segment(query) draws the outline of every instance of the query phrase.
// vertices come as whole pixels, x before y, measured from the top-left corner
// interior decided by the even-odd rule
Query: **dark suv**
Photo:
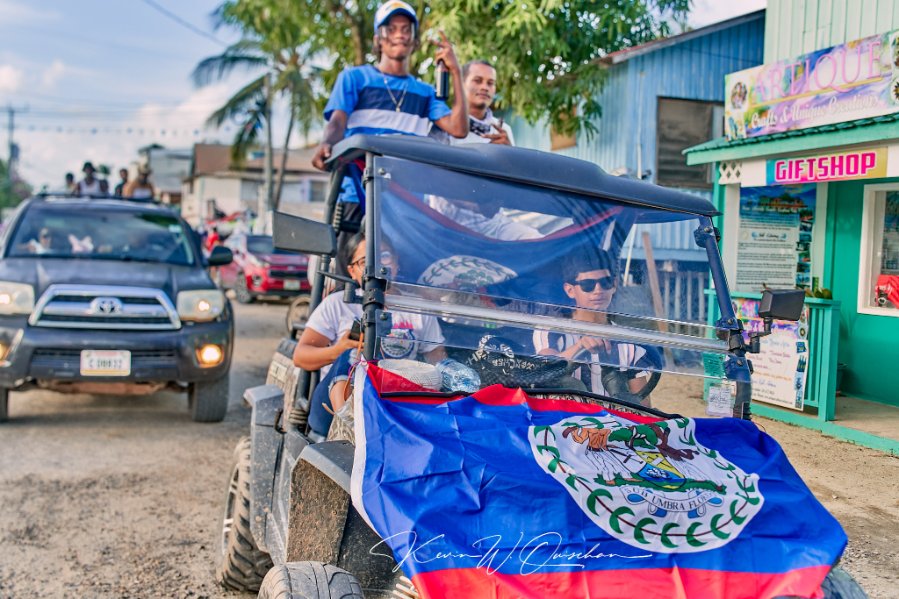
[[[141,395],[168,388],[187,391],[193,420],[204,422],[222,421],[228,406],[228,378],[233,342],[233,318],[229,302],[212,282],[205,268],[231,262],[231,250],[219,246],[204,260],[196,234],[174,211],[152,203],[126,200],[39,196],[21,204],[0,237],[0,421],[7,419],[9,391],[34,388],[98,394]]]

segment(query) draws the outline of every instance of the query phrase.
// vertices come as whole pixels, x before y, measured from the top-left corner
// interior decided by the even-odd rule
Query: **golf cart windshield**
[[[395,158],[380,157],[376,159],[375,201],[368,203],[373,213],[376,276],[388,279],[386,307],[395,316],[381,319],[382,348],[391,344],[391,324],[399,313],[417,312],[437,317],[440,327],[427,341],[427,348],[442,342],[451,358],[486,351],[521,357],[559,356],[582,365],[621,367],[636,372],[664,371],[707,376],[704,360],[727,352],[726,335],[706,324],[709,302],[717,299],[705,293],[709,280],[709,261],[721,259],[697,244],[697,230],[712,230],[709,217],[600,199],[569,192],[470,175]],[[588,372],[576,374],[590,388]]]

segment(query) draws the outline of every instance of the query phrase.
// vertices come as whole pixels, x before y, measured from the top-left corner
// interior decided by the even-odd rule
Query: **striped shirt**
[[[380,135],[400,134],[404,135],[427,136],[432,123],[450,114],[452,110],[443,102],[436,99],[434,88],[410,75],[404,76],[384,75],[372,65],[345,68],[339,75],[324,112],[325,119],[329,121],[335,110],[341,110],[348,115],[345,138],[357,134]],[[340,202],[358,202],[358,195],[353,183],[345,177]]]

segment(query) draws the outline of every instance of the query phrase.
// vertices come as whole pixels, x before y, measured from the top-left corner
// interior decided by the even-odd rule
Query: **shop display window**
[[[899,316],[899,186],[890,186],[890,188],[875,189],[868,193],[863,215],[862,266],[860,278],[859,307],[860,312]]]

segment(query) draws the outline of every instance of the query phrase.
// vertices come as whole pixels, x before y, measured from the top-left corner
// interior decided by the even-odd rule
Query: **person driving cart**
[[[327,434],[334,412],[342,406],[349,367],[355,360],[354,351],[361,346],[361,336],[352,335],[353,323],[362,319],[362,305],[358,303],[344,303],[343,293],[332,293],[322,300],[310,316],[294,351],[293,360],[295,365],[307,371],[321,370],[321,380],[313,392],[309,416],[309,425],[314,432],[323,436]],[[415,359],[420,355],[430,362],[438,362],[445,357],[444,339],[436,318],[427,315],[393,312],[391,332],[380,343],[385,358],[402,359]],[[351,278],[361,286],[365,269],[366,246],[364,233],[360,233],[351,238],[344,250],[343,261]],[[382,267],[396,270],[397,266],[391,249],[385,245],[380,252],[379,260]]]
[[[561,357],[574,362],[584,362],[571,376],[583,383],[592,392],[620,399],[637,399],[644,405],[649,405],[648,398],[639,399],[659,361],[655,352],[643,346],[596,337],[551,332],[536,330],[533,335],[534,347],[538,354]],[[572,319],[600,324],[609,324],[608,310],[617,289],[617,270],[614,259],[605,250],[591,255],[578,255],[563,265],[563,287],[565,294],[576,304],[572,313]]]

